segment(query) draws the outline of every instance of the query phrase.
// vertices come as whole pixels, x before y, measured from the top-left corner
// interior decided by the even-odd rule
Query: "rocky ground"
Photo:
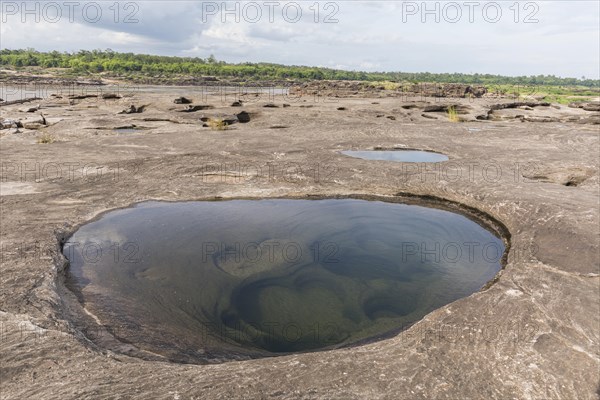
[[[0,106],[2,265],[0,299],[1,395],[3,399],[39,398],[190,399],[210,398],[445,399],[596,399],[600,396],[599,201],[599,113],[594,102],[581,108],[493,98],[440,99],[426,96],[402,97],[379,96],[351,98],[330,96],[207,95],[192,88],[166,88],[109,96],[70,98],[66,96]],[[412,327],[391,338],[352,348],[210,365],[186,365],[134,357],[130,345],[117,352],[99,346],[78,330],[61,282],[65,265],[58,242],[69,232],[104,211],[151,199],[174,201],[215,198],[335,196],[360,195],[417,200],[419,196],[482,211],[505,226],[510,233],[510,249],[505,269],[486,289],[434,311]],[[424,165],[361,160],[340,155],[339,150],[406,148],[439,151],[451,157],[447,163]]]

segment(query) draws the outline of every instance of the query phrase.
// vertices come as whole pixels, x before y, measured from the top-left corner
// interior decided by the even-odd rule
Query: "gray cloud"
[[[421,10],[413,15],[402,14],[410,6],[420,6],[421,2],[359,2],[347,1],[335,2],[337,8],[325,9],[326,1],[318,2],[318,14],[312,2],[299,2],[303,17],[295,22],[281,13],[285,2],[275,9],[274,20],[270,23],[268,10],[262,6],[260,22],[244,21],[244,13],[240,11],[238,23],[233,14],[225,15],[227,22],[222,22],[223,14],[203,15],[203,11],[215,6],[222,9],[222,2],[168,1],[137,1],[136,23],[123,23],[125,2],[120,2],[119,22],[115,24],[111,2],[102,2],[103,18],[94,24],[86,22],[79,13],[73,24],[63,19],[57,23],[33,22],[22,23],[19,16],[4,16],[8,21],[0,26],[0,45],[10,48],[33,47],[42,50],[78,50],[110,47],[116,50],[173,55],[205,57],[212,53],[220,59],[232,62],[256,61],[376,70],[497,73],[511,75],[547,74],[598,77],[600,37],[600,8],[597,1],[558,1],[536,2],[536,9],[524,9],[525,3],[521,1],[517,23],[509,2],[502,2],[502,18],[496,23],[487,22],[480,11],[487,2],[482,2],[473,22],[469,21],[464,6],[461,20],[451,24],[442,17],[437,24],[432,15],[425,15],[427,21],[423,24]],[[227,2],[228,9],[248,10],[250,17],[255,16],[247,2]],[[538,23],[524,23],[524,19],[533,10]],[[325,17],[335,11],[336,23],[324,23]],[[448,2],[441,2],[438,7],[441,11]],[[127,12],[136,10],[130,6]]]

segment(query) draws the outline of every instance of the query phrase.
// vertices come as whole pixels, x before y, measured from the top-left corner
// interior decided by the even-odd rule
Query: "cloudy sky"
[[[81,49],[99,49],[168,55],[206,57],[213,53],[217,59],[232,62],[271,62],[285,64],[322,66],[354,70],[381,71],[490,73],[509,75],[553,74],[559,76],[599,78],[600,60],[600,9],[598,1],[467,1],[463,2],[359,1],[280,1],[260,0],[253,2],[164,1],[122,1],[78,1],[71,4],[61,1],[22,2],[1,0],[0,48],[31,48],[39,50],[75,51]]]

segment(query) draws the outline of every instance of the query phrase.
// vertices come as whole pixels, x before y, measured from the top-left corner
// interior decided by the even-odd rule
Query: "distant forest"
[[[19,68],[37,66],[44,68],[66,68],[75,73],[139,74],[149,76],[194,75],[236,78],[251,80],[349,80],[370,81],[455,83],[493,85],[535,85],[600,87],[600,80],[581,78],[563,78],[552,75],[524,76],[514,77],[486,74],[442,73],[372,72],[350,71],[334,69],[303,66],[290,66],[267,63],[245,63],[233,64],[219,61],[213,56],[206,58],[191,58],[125,53],[116,52],[109,49],[88,51],[83,50],[72,53],[54,51],[50,52],[39,52],[32,49],[18,50],[2,49],[0,53],[0,65]]]

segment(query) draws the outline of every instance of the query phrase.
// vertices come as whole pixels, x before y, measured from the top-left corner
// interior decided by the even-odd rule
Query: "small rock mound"
[[[188,108],[187,108],[178,112],[195,112],[203,110],[211,109],[215,108],[211,105],[189,105]]]
[[[600,111],[600,101],[594,101],[590,102],[573,102],[568,105],[568,107],[573,108],[578,108],[582,109],[586,111],[593,111],[597,112]]]
[[[546,107],[552,106],[551,105],[551,103],[547,102],[513,102],[509,103],[505,103],[495,104],[490,107],[490,110],[498,110],[512,108],[520,108],[527,107],[532,108],[541,106]]]
[[[241,123],[246,123],[250,122],[251,118],[249,113],[245,111],[243,111],[237,114],[236,113],[237,120]]]
[[[174,103],[177,104],[190,104],[193,102],[192,100],[182,96],[174,100]]]
[[[136,105],[131,105],[129,108],[122,111],[117,114],[130,114],[143,113],[145,109],[148,105],[142,105],[138,107],[134,106]]]
[[[106,93],[102,95],[102,99],[120,99],[123,97],[119,95],[114,93]]]
[[[591,169],[583,167],[572,167],[563,169],[543,171],[538,171],[532,174],[522,174],[525,178],[547,183],[552,183],[570,187],[575,187],[579,186],[594,175],[594,171]]]
[[[445,105],[439,104],[437,105],[429,105],[424,107],[423,112],[427,113],[428,112],[448,112],[452,109],[458,114],[468,114],[472,108],[468,106],[460,104],[447,104]]]

